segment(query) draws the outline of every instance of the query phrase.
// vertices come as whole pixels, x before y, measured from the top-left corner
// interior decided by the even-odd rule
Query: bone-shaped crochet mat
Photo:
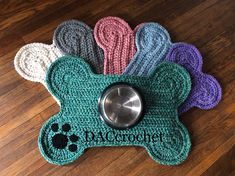
[[[169,61],[174,62],[184,67],[190,74],[192,81],[192,89],[189,96],[184,103],[180,106],[179,111],[181,113],[188,111],[189,109],[193,107],[197,107],[201,109],[210,109],[214,107],[218,104],[221,99],[221,97],[222,91],[220,86],[216,79],[212,76],[204,73],[202,71],[202,57],[198,49],[192,45],[184,43],[175,43],[171,49],[170,50],[165,60]]]
[[[147,76],[151,74],[155,68],[157,64],[161,62],[165,57],[171,46],[170,36],[166,29],[157,23],[144,23],[139,26],[139,28],[136,33],[136,39],[135,39],[137,50],[136,54],[127,67],[124,72],[124,74],[142,76]]]
[[[40,152],[47,161],[54,164],[62,165],[73,162],[82,155],[85,149],[93,147],[108,146],[141,146],[145,148],[153,159],[161,164],[170,165],[176,165],[182,162],[187,158],[191,144],[189,135],[187,130],[182,123],[178,120],[177,108],[186,98],[190,92],[191,82],[188,72],[182,67],[176,64],[169,62],[163,63],[157,66],[156,69],[151,76],[147,78],[123,75],[99,75],[93,74],[88,64],[81,59],[65,56],[53,62],[47,73],[46,81],[50,92],[60,100],[61,106],[60,112],[52,117],[45,123],[41,129],[38,141]],[[98,107],[98,98],[106,87],[116,82],[126,82],[139,90],[145,103],[144,105],[145,111],[142,119],[135,127],[124,130],[116,130],[106,125],[99,116]],[[142,135],[142,139],[136,140],[111,140],[86,140],[86,131],[91,131],[95,134],[103,133],[104,135],[111,132],[113,135],[126,136],[130,135],[133,136]],[[155,140],[144,140],[144,134],[155,136]]]
[[[123,20],[117,17],[107,17],[100,19],[96,24],[94,30],[94,35],[97,43],[104,51],[105,58],[104,65],[104,74],[122,74],[124,70],[129,63],[130,61],[133,57],[136,51],[134,41],[134,32],[127,23]]]
[[[15,57],[14,62],[15,68],[18,73],[24,78],[31,81],[38,82],[42,83],[45,87],[47,87],[45,82],[46,74],[47,71],[52,62],[56,60],[57,58],[62,56],[62,53],[54,46],[56,45],[49,45],[41,43],[32,43],[24,46],[18,51]]]
[[[70,20],[62,23],[58,26],[54,33],[53,40],[55,44],[60,50],[64,55],[70,55],[77,56],[82,58],[91,65],[92,69],[97,73],[101,74],[103,71],[104,54],[101,48],[97,45],[93,36],[93,32],[91,28],[89,26],[82,22],[75,20]]]
[[[136,39],[137,51],[134,57],[131,62],[125,70],[124,74],[132,75],[145,76],[149,76],[159,63],[165,60],[172,61],[185,67],[191,75],[192,81],[192,90],[189,97],[187,99],[182,105],[179,110],[180,113],[186,112],[193,107],[197,107],[201,109],[210,109],[217,105],[221,98],[221,88],[219,84],[214,77],[206,74],[202,73],[202,58],[200,53],[194,46],[182,43],[174,44],[170,43],[170,37],[167,31],[163,27],[156,23],[144,23],[139,29],[136,34]],[[167,53],[169,55],[166,57]]]

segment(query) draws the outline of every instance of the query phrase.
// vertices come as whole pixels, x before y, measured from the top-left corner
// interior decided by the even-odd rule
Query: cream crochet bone
[[[56,61],[55,60],[63,55],[55,45],[49,45],[41,43],[32,43],[24,46],[18,51],[15,57],[14,61],[14,65],[17,72],[24,78],[31,81],[35,82],[39,82],[42,83],[47,89],[46,81],[45,83],[46,73],[47,71],[52,62]]]

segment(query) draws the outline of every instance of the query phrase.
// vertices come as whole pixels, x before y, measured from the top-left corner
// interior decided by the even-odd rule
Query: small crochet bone
[[[55,44],[60,50],[64,55],[71,55],[80,57],[90,64],[95,72],[100,74],[103,73],[104,54],[102,50],[96,43],[94,38],[92,29],[87,25],[84,23],[80,21],[74,20],[70,20],[62,23],[58,26],[54,33],[53,40]]]
[[[130,61],[133,57],[136,51],[134,41],[134,32],[127,23],[123,20],[117,17],[107,17],[100,19],[96,24],[94,30],[94,35],[97,43],[104,51],[105,58],[104,63],[104,74],[122,74],[124,70],[129,63]]]
[[[68,56],[64,56],[53,63],[47,73],[46,81],[50,92],[60,100],[61,104],[61,108],[59,113],[54,115],[45,123],[41,129],[38,141],[38,145],[41,153],[48,162],[59,165],[63,165],[73,162],[82,155],[85,149],[93,147],[108,146],[140,146],[146,148],[150,156],[156,161],[162,164],[169,165],[176,165],[181,163],[187,158],[191,144],[188,132],[184,125],[179,121],[177,111],[178,106],[186,99],[190,91],[191,85],[190,76],[184,68],[176,64],[170,62],[166,62],[159,65],[149,78],[124,75],[97,75],[92,72],[88,64],[81,59]],[[105,124],[99,116],[98,109],[98,100],[100,95],[105,88],[110,85],[119,82],[126,82],[139,90],[145,102],[145,111],[142,119],[135,127],[125,130],[121,130],[113,129]],[[134,136],[147,134],[156,136],[155,140],[148,141],[142,139],[136,140],[94,140],[86,139],[86,131],[96,134],[106,134],[111,131],[114,135],[130,135]]]
[[[14,59],[14,65],[16,70],[22,77],[26,79],[34,82],[38,82],[42,83],[45,87],[47,87],[45,82],[46,74],[47,71],[52,62],[54,62],[57,58],[62,56],[62,53],[53,45],[49,45],[41,43],[32,43],[24,46],[18,51]]]
[[[143,76],[148,76],[154,71],[157,64],[163,61],[163,60],[167,54],[171,46],[171,41],[170,36],[166,29],[157,23],[144,23],[140,25],[139,24],[139,28],[136,33],[136,37],[135,41],[137,49],[137,51],[134,57],[131,61],[129,65],[127,67],[124,72],[124,74],[130,75]]]
[[[222,91],[220,86],[216,79],[212,76],[204,73],[202,71],[202,63],[203,65],[202,57],[198,49],[194,46],[189,44],[183,43],[175,43],[171,49],[170,50],[166,58],[167,62],[168,61],[174,62],[184,67],[190,74],[192,81],[192,89],[188,97],[184,103],[180,106],[179,111],[181,113],[188,111],[189,109],[193,107],[197,107],[201,109],[210,109],[214,107],[218,104],[221,99]]]

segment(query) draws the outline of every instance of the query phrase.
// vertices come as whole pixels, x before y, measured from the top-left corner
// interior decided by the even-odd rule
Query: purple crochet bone
[[[214,107],[218,104],[221,99],[221,97],[222,91],[220,86],[216,79],[212,76],[204,73],[202,71],[202,57],[198,49],[194,46],[189,44],[183,43],[175,43],[171,48],[169,51],[167,57],[166,55],[166,60],[169,61],[177,63],[185,68],[190,74],[192,81],[192,88],[190,94],[184,103],[180,106],[179,110],[179,114],[187,111],[191,108],[193,107],[197,107],[201,109],[210,109]]]

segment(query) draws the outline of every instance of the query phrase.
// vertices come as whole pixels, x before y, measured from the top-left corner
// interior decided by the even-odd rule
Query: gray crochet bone
[[[93,32],[93,31],[89,26],[82,22],[75,20],[70,20],[62,23],[58,26],[54,33],[53,39],[54,43],[60,50],[64,55],[68,55],[77,56],[83,59],[88,63],[90,64],[90,65],[96,73],[103,73],[103,69],[104,55],[103,51],[96,43],[94,39]]]

